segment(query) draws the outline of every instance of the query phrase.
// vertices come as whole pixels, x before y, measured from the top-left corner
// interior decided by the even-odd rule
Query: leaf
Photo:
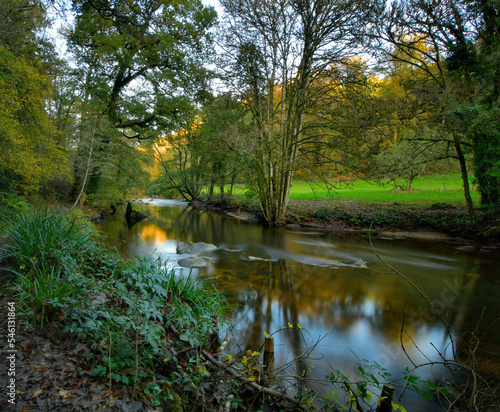
[[[40,389],[34,390],[36,391],[32,394],[31,399],[33,399],[39,396],[44,393],[47,389],[48,388],[43,389],[39,388]]]
[[[69,395],[69,393],[68,392],[64,390],[60,390],[59,393],[60,396],[64,399],[66,399]]]
[[[378,380],[375,376],[376,375],[371,374],[370,377],[375,384],[378,385],[379,385],[379,381]]]

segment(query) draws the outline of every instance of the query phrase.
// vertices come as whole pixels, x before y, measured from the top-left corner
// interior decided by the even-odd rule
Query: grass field
[[[399,202],[400,203],[427,206],[440,202],[448,203],[457,206],[465,206],[462,182],[460,174],[446,174],[442,175],[425,176],[414,180],[412,192],[396,190],[393,184],[372,182],[360,180],[336,184],[328,190],[324,184],[318,183],[301,182],[297,181],[293,184],[290,197],[293,200],[335,199],[354,200],[362,202],[377,203]],[[247,188],[243,185],[236,185],[233,192],[236,198],[244,197]],[[479,193],[474,190],[471,194],[475,205],[479,205]]]

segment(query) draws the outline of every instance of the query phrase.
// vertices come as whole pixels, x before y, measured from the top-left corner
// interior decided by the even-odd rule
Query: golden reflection
[[[158,226],[154,224],[149,224],[151,225],[143,226],[140,230],[140,236],[141,240],[146,242],[151,242],[155,244],[163,244],[168,238],[167,233],[162,229]]]

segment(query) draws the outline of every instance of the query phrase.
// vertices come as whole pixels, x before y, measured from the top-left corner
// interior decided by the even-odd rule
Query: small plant
[[[28,211],[31,208],[25,197],[19,196],[15,193],[0,193],[0,228],[7,227],[9,220],[15,217],[20,213]]]
[[[77,284],[70,281],[66,281],[62,275],[60,268],[52,267],[47,267],[44,265],[33,264],[30,271],[26,274],[18,273],[14,288],[18,294],[19,302],[24,312],[34,317],[40,316],[40,329],[43,329],[44,324],[62,314],[64,306],[69,298],[77,295],[78,288]]]

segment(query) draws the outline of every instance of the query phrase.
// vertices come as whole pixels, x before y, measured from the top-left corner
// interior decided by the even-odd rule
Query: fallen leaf
[[[36,390],[35,390],[31,397],[31,399],[35,398],[39,396],[44,393],[47,389],[47,388],[44,389],[40,388]]]

